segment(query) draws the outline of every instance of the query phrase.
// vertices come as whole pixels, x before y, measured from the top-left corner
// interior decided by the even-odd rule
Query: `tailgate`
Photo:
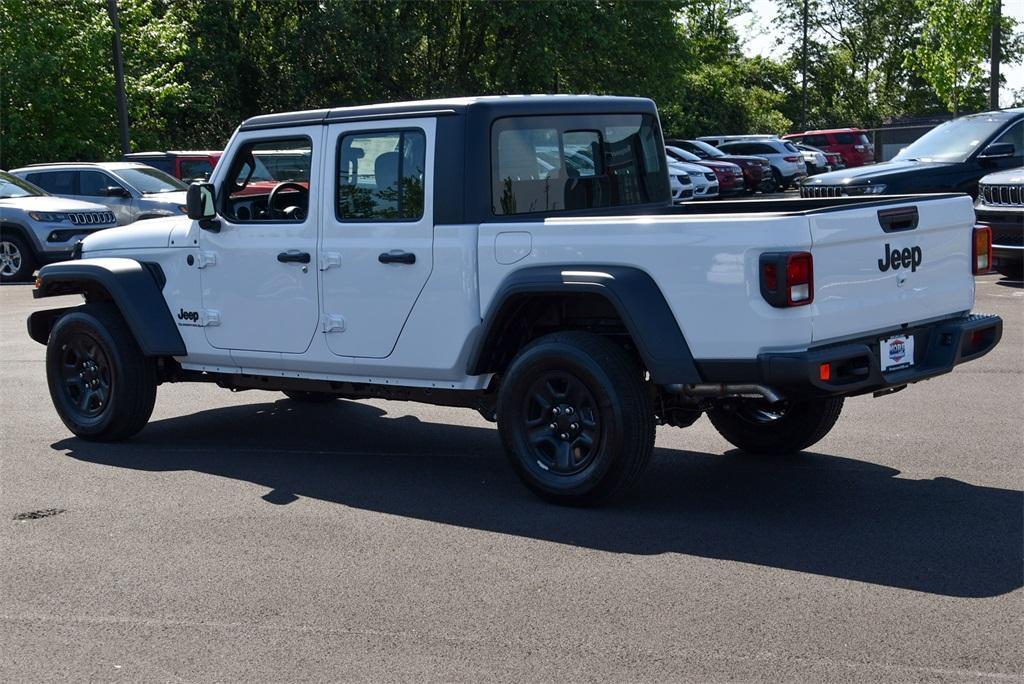
[[[829,210],[809,215],[814,268],[815,314],[812,325],[812,339],[817,342],[896,327],[900,325],[969,310],[973,306],[974,290],[971,243],[974,220],[973,205],[969,196],[921,198],[878,205]]]

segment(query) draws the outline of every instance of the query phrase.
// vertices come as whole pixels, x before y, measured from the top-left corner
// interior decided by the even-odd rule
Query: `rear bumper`
[[[949,372],[957,365],[980,358],[996,346],[1002,335],[1002,320],[999,316],[973,314],[926,324],[892,330],[856,340],[820,347],[797,353],[769,353],[760,355],[756,361],[744,362],[711,361],[697,362],[698,370],[707,383],[756,383],[769,386],[788,397],[801,398],[832,396],[850,396],[896,389]],[[911,367],[882,373],[879,346],[880,339],[911,333],[915,337],[914,363]],[[821,380],[821,365],[828,363],[830,380]]]

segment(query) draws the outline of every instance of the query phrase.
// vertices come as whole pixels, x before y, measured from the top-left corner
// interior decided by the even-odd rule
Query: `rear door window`
[[[617,115],[512,117],[497,120],[493,125],[491,147],[492,171],[492,213],[498,216],[557,212],[670,201],[664,150],[656,120],[651,115]]]
[[[204,159],[196,160],[186,160],[180,161],[180,167],[181,179],[186,181],[199,180],[207,180],[212,172],[213,168],[213,164],[208,160]]]
[[[802,141],[805,144],[816,147],[828,145],[828,139],[826,135],[809,135],[804,137]]]
[[[339,142],[336,194],[336,218],[341,221],[372,221],[417,220],[423,217],[425,190],[425,160],[426,140],[423,130],[416,129],[399,131],[377,131],[344,135]]]
[[[74,195],[78,193],[78,171],[66,170],[68,171],[56,171],[31,174],[28,176],[28,180],[36,185],[53,194],[60,195]]]
[[[859,144],[859,141],[854,133],[848,132],[842,132],[834,134],[837,144],[848,145]]]

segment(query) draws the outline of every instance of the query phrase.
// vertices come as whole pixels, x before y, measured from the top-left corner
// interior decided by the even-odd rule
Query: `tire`
[[[563,505],[591,505],[622,496],[641,475],[653,450],[656,419],[641,369],[623,349],[604,337],[582,332],[562,332],[541,337],[522,349],[508,368],[498,394],[497,415],[499,433],[511,465],[524,484],[543,499]]]
[[[754,404],[747,403],[732,411],[709,411],[708,417],[721,436],[741,450],[752,453],[777,455],[798,452],[818,442],[832,429],[839,417],[843,404],[843,397],[831,397],[812,401],[791,402],[779,412],[760,409]]]
[[[312,391],[282,390],[285,396],[294,401],[308,403],[327,403],[336,400],[339,396],[331,393]]]
[[[156,395],[157,379],[154,360],[145,357],[116,307],[105,303],[92,303],[83,306],[59,318],[51,331],[46,354],[47,379],[51,398],[60,418],[72,433],[83,439],[95,441],[119,441],[135,435],[146,425],[153,410]]]
[[[5,232],[0,238],[0,281],[5,282],[18,282],[30,280],[36,266],[36,260],[31,249],[21,236]]]
[[[787,190],[790,184],[784,180],[781,174],[777,169],[772,169],[773,177],[775,181],[775,192],[783,192]]]

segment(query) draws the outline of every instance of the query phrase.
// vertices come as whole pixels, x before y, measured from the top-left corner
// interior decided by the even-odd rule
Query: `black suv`
[[[933,129],[899,152],[892,161],[818,175],[805,180],[800,187],[801,197],[821,197],[948,192],[964,192],[976,198],[979,179],[992,172],[1021,166],[1024,161],[1024,107],[965,116],[947,122]]]

